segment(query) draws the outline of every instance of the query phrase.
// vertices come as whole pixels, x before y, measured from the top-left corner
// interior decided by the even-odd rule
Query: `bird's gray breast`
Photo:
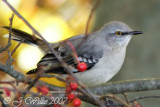
[[[104,51],[103,54],[102,58],[101,58],[95,66],[91,69],[87,71],[80,74],[76,74],[77,76],[84,84],[89,85],[95,85],[104,83],[111,79],[113,76],[117,74],[117,73],[120,69],[124,61],[125,55],[125,49],[123,48],[120,50]]]

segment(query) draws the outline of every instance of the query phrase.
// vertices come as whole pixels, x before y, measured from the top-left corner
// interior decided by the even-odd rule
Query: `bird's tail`
[[[11,39],[16,41],[24,43],[29,44],[39,45],[41,41],[42,43],[43,41],[42,40],[25,32],[14,28],[12,28],[11,33]],[[5,26],[1,27],[4,28],[8,30],[11,29],[9,27]],[[8,33],[7,35],[5,35],[3,36],[9,38],[9,37]]]
[[[47,52],[48,50],[48,49],[45,43],[40,39],[34,36],[32,36],[32,35],[20,30],[13,28],[12,27],[11,34],[11,39],[16,41],[28,44],[30,44],[38,46],[42,51]],[[8,30],[11,29],[9,27],[5,26],[1,27],[4,28]],[[5,35],[3,36],[9,38],[9,34]]]

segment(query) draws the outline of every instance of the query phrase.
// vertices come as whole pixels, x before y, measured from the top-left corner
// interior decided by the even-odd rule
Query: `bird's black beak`
[[[132,31],[128,33],[131,35],[136,35],[143,34],[143,32],[141,31]]]
[[[130,32],[122,32],[122,34],[123,36],[128,35],[136,35],[143,34],[143,32],[141,31],[132,31]]]

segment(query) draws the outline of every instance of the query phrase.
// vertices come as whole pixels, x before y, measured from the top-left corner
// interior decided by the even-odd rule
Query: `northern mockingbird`
[[[76,77],[80,80],[86,85],[90,86],[91,85],[96,85],[104,83],[110,80],[120,69],[124,61],[126,52],[126,48],[133,35],[143,34],[142,33],[141,31],[133,31],[129,26],[122,22],[118,21],[113,21],[106,24],[99,30],[95,32],[91,33],[88,34],[88,39],[83,42],[78,50],[76,50],[77,55],[80,62],[85,62],[88,66],[87,70],[83,72],[79,72],[76,68],[77,62],[72,54],[71,54],[73,51],[66,41],[62,41],[55,43],[52,44],[52,46],[58,53],[69,66],[72,72],[74,72]],[[16,29],[12,29],[12,39],[18,41],[23,41],[23,43],[33,44],[38,46],[44,53],[45,51],[45,56],[38,62],[37,66],[43,66],[47,68],[46,72],[51,72],[63,76],[61,77],[66,77],[67,73],[64,68],[62,68],[60,63],[54,55],[50,52],[48,48],[41,39],[33,37],[32,35]],[[77,47],[82,39],[83,39],[85,35],[81,35],[77,35],[66,40],[71,43],[73,47]],[[28,74],[36,73],[38,69],[34,69],[34,70],[29,71]],[[10,28],[8,27],[2,27],[8,29]]]

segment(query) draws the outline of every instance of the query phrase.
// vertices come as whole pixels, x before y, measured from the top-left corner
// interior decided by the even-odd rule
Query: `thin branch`
[[[143,99],[150,98],[160,98],[160,96],[154,95],[150,96],[144,96],[138,97],[130,101],[129,102],[129,103]]]
[[[6,62],[7,65],[11,66],[13,61],[15,60],[11,58],[13,57],[12,56],[17,49],[21,44],[21,43],[20,41],[16,47],[15,47],[11,53],[10,52],[8,48],[8,52],[9,56]]]
[[[33,79],[27,77],[20,72],[17,71],[11,68],[7,67],[7,66],[0,63],[0,70],[6,73],[16,79],[16,81],[21,82],[28,84],[32,84],[33,83]],[[44,85],[50,89],[51,90],[64,90],[64,88],[56,86],[54,86],[52,85],[39,80],[37,83],[40,85]]]
[[[9,28],[9,35],[8,44],[12,45],[11,44],[11,39],[12,27],[14,15],[13,13],[11,17],[9,20],[10,21]],[[8,50],[9,58],[7,59],[6,64],[11,67],[12,65],[13,60],[14,61],[12,58],[12,56],[9,49]]]
[[[102,0],[97,0],[93,7],[94,8],[92,8],[90,13],[86,24],[85,35],[87,36],[88,35],[89,25],[92,18],[93,14],[98,7],[101,1]]]
[[[93,8],[92,8],[88,18],[87,21],[86,25],[85,34],[84,38],[80,41],[79,45],[77,45],[76,49],[78,50],[83,43],[84,42],[87,40],[88,36],[88,31],[90,22],[92,18],[94,12],[98,7],[101,2],[101,0],[97,0],[93,6]]]
[[[7,60],[6,59],[6,64],[8,67],[12,67],[12,61],[13,63],[14,59],[12,59],[11,53],[9,49],[8,50],[8,54],[9,56]]]
[[[14,53],[18,48],[21,44],[23,42],[19,42],[17,46],[15,47],[11,53],[12,56]]]
[[[122,94],[124,97],[127,103],[128,105],[129,103],[129,101],[127,97],[126,93],[122,93]]]
[[[10,24],[9,25],[10,29],[9,27],[9,36],[8,43],[4,48],[0,48],[0,53],[7,50],[11,45],[11,36],[12,26],[14,15],[13,13],[10,19],[9,17]]]
[[[41,68],[38,68],[38,72],[39,71],[35,78],[34,79],[32,83],[33,84],[30,84],[27,88],[22,94],[23,99],[24,99],[26,95],[30,90],[37,82],[41,77],[41,75],[44,73],[43,70],[44,72],[43,67],[39,67]]]
[[[11,39],[12,27],[14,15],[13,13],[11,17],[9,20],[10,21],[9,28],[9,35],[8,44],[12,45],[11,44]]]

